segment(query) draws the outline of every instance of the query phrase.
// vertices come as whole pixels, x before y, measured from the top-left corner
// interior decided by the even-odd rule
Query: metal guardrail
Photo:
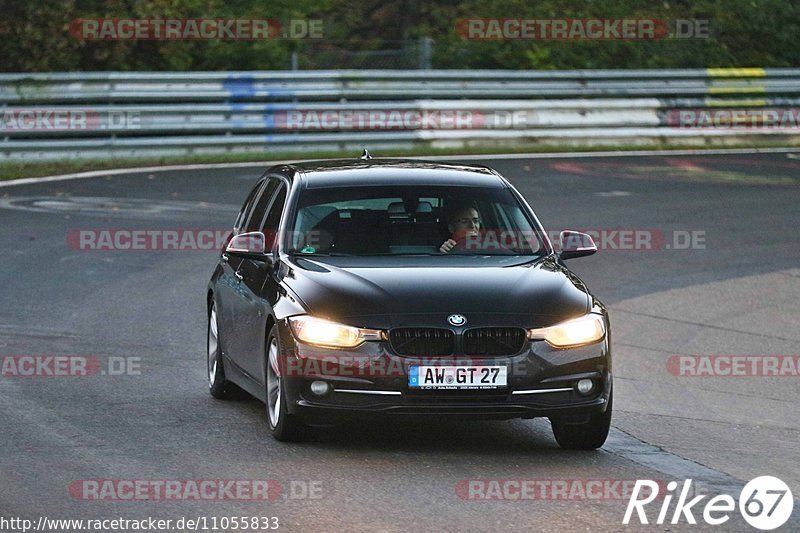
[[[419,145],[457,149],[466,145],[553,144],[698,144],[735,142],[768,135],[793,142],[800,125],[789,121],[800,105],[800,69],[746,69],[519,71],[355,71],[249,72],[120,72],[0,74],[0,160],[156,156],[194,153],[332,150],[351,150],[367,144],[377,148],[406,148]],[[704,111],[714,120],[701,125]],[[683,122],[700,118],[695,126]]]
[[[471,97],[475,98],[597,96],[683,96],[717,94],[765,93],[800,94],[799,69],[691,69],[693,70],[521,71],[488,70],[484,71],[338,71],[137,73],[132,72],[31,74],[0,74],[0,103],[20,103],[173,101],[222,101],[349,100],[395,98],[403,99]]]

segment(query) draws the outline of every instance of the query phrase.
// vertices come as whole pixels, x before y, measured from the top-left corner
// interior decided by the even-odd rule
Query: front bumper
[[[289,412],[324,423],[332,418],[371,415],[453,415],[490,419],[548,417],[580,420],[606,410],[612,384],[611,357],[608,338],[591,345],[569,349],[554,349],[544,341],[527,341],[518,355],[503,357],[480,357],[460,356],[417,358],[396,355],[387,342],[368,342],[354,350],[348,351],[319,348],[298,343],[285,322],[279,322],[283,379]],[[420,365],[502,365],[507,367],[507,388],[472,390],[419,389],[408,385],[409,366]],[[573,388],[578,379],[593,379],[595,387],[588,395],[578,394]],[[326,381],[332,390],[322,396],[312,393],[309,386],[315,381]]]

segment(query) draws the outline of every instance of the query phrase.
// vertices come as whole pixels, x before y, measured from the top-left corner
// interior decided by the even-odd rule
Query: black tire
[[[287,442],[296,441],[300,439],[303,424],[301,419],[296,415],[289,414],[287,408],[286,390],[283,384],[284,379],[280,372],[280,343],[277,326],[274,326],[267,337],[265,362],[266,366],[265,372],[266,414],[268,426],[273,437],[278,441]]]
[[[591,416],[589,421],[581,423],[567,423],[555,419],[551,421],[554,437],[562,449],[577,450],[591,450],[601,448],[606,441],[610,428],[612,414],[613,390],[609,397],[608,404],[605,412]]]
[[[215,304],[212,301],[208,315],[207,342],[207,375],[210,394],[215,398],[223,400],[235,398],[238,391],[236,386],[226,380],[219,339],[220,338]]]

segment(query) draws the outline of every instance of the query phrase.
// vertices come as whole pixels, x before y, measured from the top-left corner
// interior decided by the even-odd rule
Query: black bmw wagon
[[[608,434],[612,410],[612,380],[609,319],[605,308],[563,261],[594,253],[597,248],[589,235],[562,231],[557,252],[527,202],[506,179],[489,167],[408,160],[372,159],[366,154],[360,159],[311,162],[271,167],[248,194],[208,286],[207,370],[211,395],[223,399],[243,390],[265,402],[268,428],[278,440],[298,439],[303,425],[331,425],[366,416],[469,416],[488,419],[549,417],[560,447],[588,450],[602,446]]]

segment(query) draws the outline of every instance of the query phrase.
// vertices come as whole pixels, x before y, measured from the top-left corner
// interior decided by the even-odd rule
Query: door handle
[[[229,257],[227,253],[223,253],[221,256],[222,261],[227,263],[229,261]]]
[[[234,274],[234,276],[237,280],[237,282],[241,282],[243,279],[243,275],[238,271],[237,270]]]

